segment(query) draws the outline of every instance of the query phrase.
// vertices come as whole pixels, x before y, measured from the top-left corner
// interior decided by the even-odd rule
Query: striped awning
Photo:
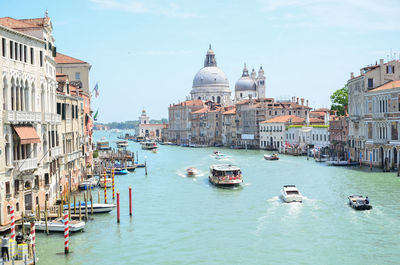
[[[40,138],[37,133],[34,127],[30,126],[22,125],[16,125],[15,124],[14,129],[20,140],[21,145],[22,144],[25,144],[40,143]]]

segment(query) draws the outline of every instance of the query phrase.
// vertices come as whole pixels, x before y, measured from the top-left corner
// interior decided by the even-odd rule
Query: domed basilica
[[[210,45],[206,55],[203,68],[198,71],[193,80],[193,85],[190,93],[192,99],[198,99],[215,102],[225,106],[232,104],[231,93],[227,76],[217,65],[214,51],[212,50]],[[250,77],[245,64],[242,76],[235,84],[235,102],[247,98],[252,98],[265,97],[265,81],[264,72],[261,66],[258,72],[258,78],[253,68],[253,70]]]

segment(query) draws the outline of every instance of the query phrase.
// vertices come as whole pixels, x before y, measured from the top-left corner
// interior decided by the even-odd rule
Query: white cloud
[[[167,5],[153,4],[148,1],[143,2],[135,0],[88,0],[95,4],[98,8],[114,10],[133,13],[146,13],[163,16],[175,18],[190,18],[201,17],[194,13],[188,12],[182,9],[181,7],[174,3],[170,3]]]
[[[271,15],[268,19],[278,26],[313,27],[328,27],[345,28],[361,30],[379,30],[400,31],[400,25],[398,15],[400,12],[400,2],[393,0],[289,0],[285,1],[281,0],[258,0],[261,6],[261,10]]]

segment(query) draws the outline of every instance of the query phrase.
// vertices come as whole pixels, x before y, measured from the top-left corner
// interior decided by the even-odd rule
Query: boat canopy
[[[212,165],[211,168],[212,170],[221,171],[238,171],[241,169],[238,167],[233,165],[225,164],[220,164],[216,165]]]

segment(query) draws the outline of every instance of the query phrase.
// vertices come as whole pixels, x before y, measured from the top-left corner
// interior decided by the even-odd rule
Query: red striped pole
[[[35,247],[35,221],[31,221],[30,226],[30,231],[32,243],[32,253],[34,253]]]
[[[107,187],[106,174],[106,170],[104,173],[104,203],[107,203]]]
[[[10,207],[11,221],[11,239],[15,240],[15,223],[14,208],[13,206]]]
[[[132,189],[130,185],[129,188],[129,215],[132,216]]]
[[[120,223],[120,194],[118,190],[117,193],[117,223]]]
[[[114,166],[112,169],[112,189],[113,201],[115,198],[115,183],[114,170]]]
[[[65,254],[68,254],[69,252],[69,224],[68,211],[64,211],[64,250]]]

